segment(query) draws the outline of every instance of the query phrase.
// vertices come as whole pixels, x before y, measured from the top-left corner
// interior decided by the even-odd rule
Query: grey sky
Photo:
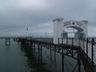
[[[96,27],[96,19],[95,21],[96,17],[96,3],[95,5],[96,1],[94,0],[0,0],[0,32],[21,32],[19,31],[23,32],[25,30],[27,23],[29,27],[29,29],[30,31],[35,32],[48,32],[48,33],[52,32],[52,22],[51,22],[54,18],[59,17],[63,17],[65,21],[68,20],[80,20],[84,19],[89,21],[88,27],[89,25],[89,33],[92,37],[92,35],[96,36],[95,31],[96,33],[95,25]]]

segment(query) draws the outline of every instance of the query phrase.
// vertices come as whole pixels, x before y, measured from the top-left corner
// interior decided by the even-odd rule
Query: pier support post
[[[62,72],[64,72],[64,58],[63,47],[62,48]]]
[[[91,48],[92,46],[91,52],[92,64],[93,67],[94,65],[94,38],[92,38],[92,44]]]
[[[50,66],[52,63],[52,50],[51,52],[52,45],[50,45]]]
[[[54,65],[55,69],[56,72],[56,45],[53,47],[55,47],[54,54],[54,63],[55,67]]]
[[[39,42],[38,45],[38,63],[42,63],[42,46]]]
[[[73,56],[73,51],[74,39],[72,37],[72,58]]]
[[[64,55],[62,53],[62,72],[64,72]]]
[[[81,72],[81,67],[80,58],[80,54],[79,51],[77,56],[78,58],[78,72]]]
[[[10,46],[10,38],[6,38],[5,40],[5,44],[6,46]]]

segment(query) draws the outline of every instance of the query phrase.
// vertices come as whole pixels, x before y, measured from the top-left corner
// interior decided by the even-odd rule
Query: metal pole
[[[92,62],[92,66],[94,66],[94,61],[93,63],[94,57],[94,38],[92,38],[92,47],[91,54]]]

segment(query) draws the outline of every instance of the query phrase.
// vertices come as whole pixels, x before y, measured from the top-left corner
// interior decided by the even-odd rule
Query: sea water
[[[6,46],[5,41],[5,39],[0,39],[0,72],[62,72],[62,55],[53,51],[49,51],[51,50],[48,48],[43,47],[42,50],[42,63],[37,64],[39,63],[37,61],[38,57],[38,52],[36,50],[35,48],[35,53],[31,53],[31,54],[26,51],[26,49],[23,49],[26,47],[22,47],[20,43],[17,42],[12,39],[11,39],[10,43],[11,44]],[[64,56],[64,68],[65,72],[72,72],[74,68],[75,68],[76,72],[78,67],[76,69],[75,66],[76,68],[77,62],[77,60],[74,60],[74,59],[67,56]]]

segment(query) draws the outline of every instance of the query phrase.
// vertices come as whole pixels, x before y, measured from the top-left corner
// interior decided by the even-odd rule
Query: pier
[[[70,57],[78,62],[76,64],[75,66],[72,70],[72,72],[82,72],[82,67],[83,67],[85,72],[96,72],[96,63],[95,59],[96,57],[95,53],[96,54],[95,50],[96,46],[95,38],[90,38],[84,39],[80,40],[82,39],[75,40],[74,38],[68,38],[59,40],[61,39],[58,39],[58,44],[54,44],[52,41],[54,40],[50,38],[49,40],[46,38],[40,38],[42,39],[38,38],[33,38],[29,37],[29,38],[27,37],[23,38],[25,37],[21,38],[19,37],[3,38],[4,37],[0,38],[1,39],[6,39],[4,40],[9,39],[13,39],[20,43],[22,45],[26,46],[26,47],[28,50],[30,54],[32,49],[33,52],[37,47],[38,49],[38,62],[41,63],[42,63],[42,49],[45,48],[49,49],[50,50],[50,54],[51,56],[51,51],[52,51],[56,52],[54,54],[54,64],[56,61],[56,53],[59,53],[62,57],[62,72],[65,72],[64,69],[65,71],[64,66],[64,57],[66,56]],[[59,41],[63,40],[62,41],[62,42]]]
[[[88,21],[86,20],[80,20],[82,21],[73,20],[64,22],[63,19],[64,18],[57,18],[53,20],[54,25],[52,26],[54,26],[53,31],[53,37],[51,38],[46,38],[46,37],[44,38],[28,36],[26,37],[0,37],[0,39],[5,39],[5,44],[6,46],[10,46],[11,45],[11,41],[10,40],[12,39],[17,42],[28,56],[28,58],[32,59],[33,56],[36,63],[36,67],[37,66],[41,64],[44,64],[44,58],[43,58],[46,54],[44,50],[45,49],[47,49],[46,53],[48,50],[49,52],[48,57],[50,57],[50,63],[51,63],[49,67],[46,67],[53,72],[90,72],[96,72],[96,38],[88,38],[88,29],[87,31],[88,25],[87,27]],[[61,63],[61,69],[60,67],[59,71],[57,69],[58,67],[57,63],[57,59],[58,59],[59,59],[59,63],[60,61]],[[42,72],[43,69],[43,72],[47,72],[44,69],[44,67],[39,68],[39,71]],[[74,35],[74,37],[69,37],[70,33],[73,33]],[[67,28],[71,28],[72,32],[67,32],[69,31],[65,29],[69,29]],[[67,66],[69,63],[71,66],[69,69]],[[57,52],[59,55],[58,57],[62,57],[60,58],[61,59],[57,58]],[[69,59],[72,62],[68,62]],[[30,61],[32,64],[34,63]],[[65,59],[68,58],[68,60]],[[67,67],[68,69],[65,68]],[[55,54],[52,54],[53,53]]]
[[[26,45],[30,45],[31,43],[31,47],[33,45],[41,46],[38,48],[41,48],[40,51],[41,49],[41,53],[42,51],[42,47],[45,46],[46,46],[50,49],[61,54],[62,56],[62,72],[64,72],[64,57],[65,55],[73,58],[77,60],[77,62],[78,72],[81,72],[81,63],[83,63],[83,65],[85,72],[96,72],[95,68],[94,55],[94,50],[95,40],[94,42],[95,39],[94,38],[88,39],[84,40],[86,39],[78,40],[78,45],[75,45],[76,41],[75,43],[73,38],[68,38],[63,40],[62,38],[62,44],[57,43],[59,44],[53,44],[55,43],[45,41],[41,41],[37,39],[38,40],[32,39],[20,39],[21,44],[22,42],[29,43]],[[88,54],[89,50],[87,49],[89,48],[88,45],[91,44],[91,52],[89,56]],[[81,46],[80,45],[80,41],[84,42],[83,43],[83,47]],[[68,40],[72,41],[71,42],[71,44],[68,44]],[[66,40],[66,43],[63,43],[64,40]],[[74,68],[73,71],[74,72]],[[89,41],[90,40],[92,41]]]

